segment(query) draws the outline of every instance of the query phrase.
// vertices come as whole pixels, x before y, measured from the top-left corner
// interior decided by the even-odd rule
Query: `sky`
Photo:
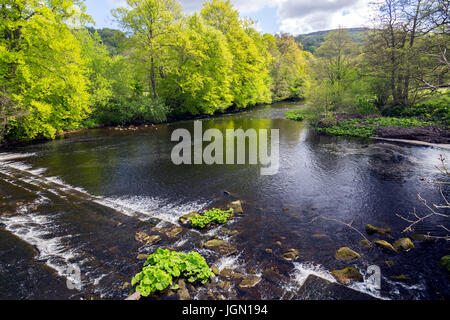
[[[257,22],[257,27],[261,32],[268,33],[273,33],[286,32],[295,35],[330,29],[334,29],[340,27],[348,28],[365,26],[367,24],[369,0],[231,0],[235,8],[239,10],[241,17],[246,17],[251,18]],[[107,27],[118,28],[110,13],[111,9],[126,5],[126,0],[85,0],[87,11],[95,20],[97,28]],[[209,0],[179,0],[185,12],[190,13],[198,10],[202,7],[202,3]]]

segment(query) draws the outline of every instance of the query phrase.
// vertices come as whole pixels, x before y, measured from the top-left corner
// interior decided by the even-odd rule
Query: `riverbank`
[[[324,119],[319,121],[316,126],[316,130],[321,133],[339,136],[348,136],[368,138],[373,138],[394,139],[406,141],[417,141],[435,144],[450,144],[450,130],[442,124],[424,120],[417,118],[386,117],[376,116],[367,116],[363,117],[359,116],[344,114],[335,114],[332,119]]]

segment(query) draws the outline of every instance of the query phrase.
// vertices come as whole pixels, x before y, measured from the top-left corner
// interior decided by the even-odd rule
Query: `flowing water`
[[[386,299],[446,299],[450,298],[449,277],[439,265],[439,259],[450,251],[447,242],[415,242],[416,249],[389,256],[378,248],[364,249],[358,246],[362,235],[338,221],[349,223],[363,232],[367,223],[391,227],[393,238],[398,239],[407,224],[395,214],[407,215],[416,208],[419,214],[427,213],[416,197],[419,193],[430,202],[442,202],[438,186],[419,179],[443,179],[436,168],[441,154],[450,156],[449,151],[436,147],[413,146],[367,140],[330,137],[316,134],[308,125],[285,119],[284,114],[289,109],[302,107],[292,103],[260,107],[244,112],[203,120],[203,129],[280,129],[280,172],[275,176],[260,176],[260,166],[242,165],[173,165],[170,158],[172,148],[171,133],[178,128],[193,130],[193,120],[123,131],[102,129],[73,134],[54,141],[17,146],[0,153],[0,299],[124,299],[131,290],[123,286],[143,265],[137,258],[138,253],[150,253],[159,247],[170,248],[185,252],[196,250],[205,256],[209,264],[221,269],[230,268],[241,274],[259,274],[263,280],[252,289],[242,290],[235,286],[228,290],[198,288],[194,298],[206,299],[219,294],[226,298],[253,299],[293,299],[308,275],[313,274],[334,281],[329,271],[349,265],[357,267],[365,276],[368,266],[379,265],[382,272],[382,289],[376,292],[362,283],[351,285],[356,289]],[[193,211],[230,202],[237,198],[243,201],[245,214],[224,227],[203,233],[186,229],[174,239],[158,232],[162,229],[176,227],[179,216]],[[202,243],[214,237],[227,240],[239,248],[239,253],[228,258],[202,248]],[[362,258],[352,263],[339,262],[334,257],[335,250],[346,245],[362,254]],[[144,248],[134,239],[137,232],[162,235],[161,243]],[[72,276],[68,270],[80,267],[82,287],[70,290],[67,285]],[[417,232],[440,232],[441,219],[433,219],[420,226]],[[280,256],[291,248],[299,251],[299,260],[287,262]],[[411,279],[406,282],[396,282],[389,277],[403,274]],[[224,228],[240,232],[231,238]],[[396,262],[392,268],[386,265],[387,259]],[[234,197],[224,195],[224,190],[229,191]]]

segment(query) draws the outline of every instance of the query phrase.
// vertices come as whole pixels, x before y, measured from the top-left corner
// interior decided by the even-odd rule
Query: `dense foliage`
[[[234,211],[233,209],[229,209],[228,211],[224,211],[220,209],[213,209],[208,211],[203,214],[197,214],[189,218],[189,220],[195,228],[203,229],[212,224],[225,224],[230,218],[233,215]]]
[[[156,252],[149,256],[143,267],[142,272],[138,273],[132,280],[132,287],[137,285],[136,289],[142,296],[146,297],[153,293],[167,289],[170,285],[175,291],[178,286],[172,286],[175,278],[184,277],[190,282],[193,283],[198,281],[205,284],[214,274],[207,264],[203,256],[196,252],[191,252],[187,254],[167,250],[159,249]]]

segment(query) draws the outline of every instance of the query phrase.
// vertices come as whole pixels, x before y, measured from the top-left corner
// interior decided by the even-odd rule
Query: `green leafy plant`
[[[141,272],[135,275],[132,280],[132,286],[137,285],[136,289],[142,296],[146,297],[153,293],[164,290],[171,286],[172,289],[176,290],[178,286],[173,284],[174,278],[185,277],[191,284],[198,281],[204,284],[215,275],[207,264],[205,258],[196,252],[191,252],[187,254],[166,250],[159,248],[156,252],[149,256]]]
[[[286,113],[286,118],[290,120],[301,121],[305,120],[305,118],[306,118],[303,110],[292,110]]]
[[[190,218],[189,219],[193,226],[197,228],[203,229],[212,224],[213,223],[221,224],[225,224],[230,218],[234,212],[233,208],[228,210],[229,211],[224,211],[220,209],[213,209],[208,211],[202,215],[198,214]]]

